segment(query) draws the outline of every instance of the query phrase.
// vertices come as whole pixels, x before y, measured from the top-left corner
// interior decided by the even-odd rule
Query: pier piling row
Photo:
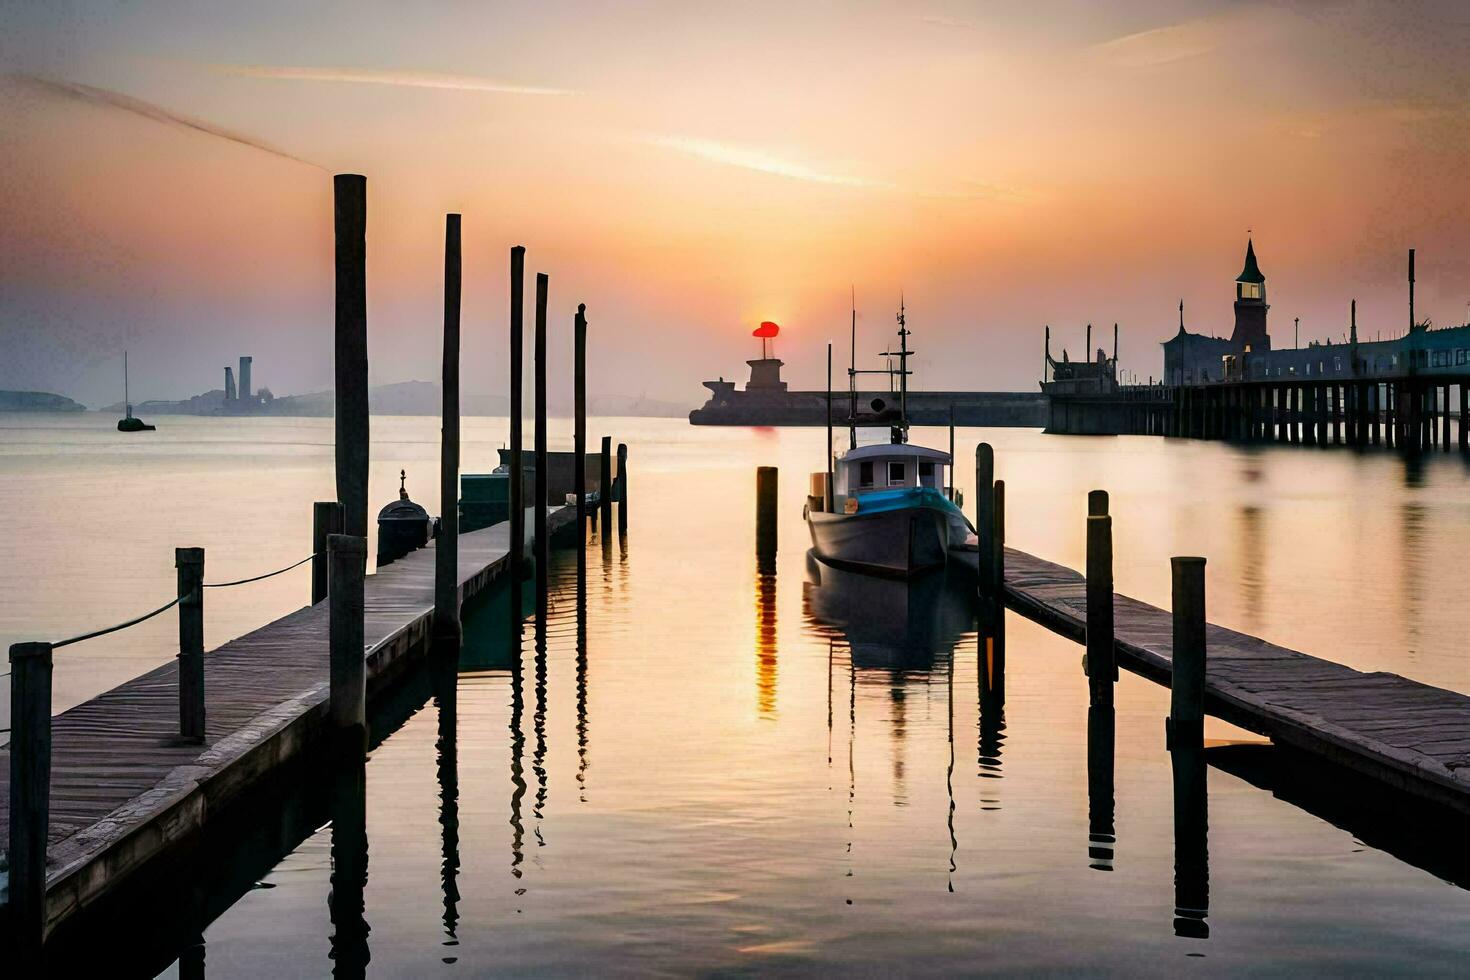
[[[1408,376],[1387,378],[1256,380],[1185,386],[1147,385],[1122,386],[1106,394],[1050,394],[1046,432],[1057,434],[1125,434],[1325,446],[1386,446],[1413,452],[1470,448],[1470,376],[1443,377]]]
[[[998,578],[986,557],[987,539],[982,524],[979,551],[952,550],[951,559],[970,567],[977,579],[983,677],[993,672],[994,604],[999,603],[1088,648],[1087,671],[1093,705],[1105,707],[1110,693],[1096,689],[1095,652],[1111,606],[1115,663],[1172,689],[1167,729],[1171,746],[1198,744],[1205,712],[1290,747],[1322,757],[1392,787],[1470,815],[1470,697],[1386,672],[1362,672],[1212,624],[1205,617],[1204,558],[1173,558],[1172,612],[1114,592],[1105,604],[1101,580],[1090,584],[1086,575],[993,541],[1005,556]],[[1100,578],[1108,570],[1098,513],[1089,513],[1088,522],[1088,570]],[[993,471],[993,452],[984,443],[977,448],[977,476]],[[1089,495],[1089,512],[1102,509],[1104,497]],[[977,499],[984,500],[986,486],[977,485]],[[989,575],[998,587],[985,586]]]

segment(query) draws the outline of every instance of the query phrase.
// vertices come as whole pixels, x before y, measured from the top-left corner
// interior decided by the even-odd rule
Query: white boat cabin
[[[855,448],[842,455],[834,464],[834,495],[837,500],[847,496],[859,496],[865,493],[902,488],[930,487],[943,493],[952,485],[949,478],[952,461],[948,453],[913,444],[877,444]]]

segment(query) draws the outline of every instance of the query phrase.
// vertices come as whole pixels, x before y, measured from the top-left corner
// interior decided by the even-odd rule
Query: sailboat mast
[[[124,353],[125,381],[125,413],[126,417],[131,418],[131,408],[128,377],[128,353],[126,349]]]

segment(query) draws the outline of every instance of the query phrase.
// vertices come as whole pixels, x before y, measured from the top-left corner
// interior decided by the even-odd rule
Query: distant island
[[[133,404],[134,413],[143,417],[158,415],[328,417],[334,414],[334,393],[330,390],[290,396],[274,396],[267,388],[253,393],[247,408],[239,399],[228,398],[225,389],[213,389],[183,401],[153,400]],[[436,382],[408,381],[371,387],[369,394],[369,412],[378,415],[435,416],[440,415],[442,398],[440,385]],[[690,406],[638,397],[620,396],[594,396],[589,399],[589,412],[600,415],[651,417],[683,417]],[[509,411],[509,398],[499,395],[484,396],[464,395],[461,404],[462,414],[468,416],[506,416]],[[121,402],[100,409],[105,412],[121,413],[125,406]],[[570,405],[553,406],[552,411],[570,411]],[[531,404],[528,390],[526,404]]]
[[[81,412],[86,410],[85,406],[69,398],[58,394],[32,391],[16,391],[0,390],[0,412],[34,412],[38,413]]]

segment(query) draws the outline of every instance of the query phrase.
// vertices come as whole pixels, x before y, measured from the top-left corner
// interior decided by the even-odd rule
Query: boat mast
[[[856,416],[856,405],[857,399],[855,357],[855,285],[851,290],[851,324],[850,347],[849,386],[849,422],[850,450],[856,448],[856,427],[853,421]]]
[[[131,408],[128,378],[128,353],[125,348],[124,356],[125,378],[125,416],[131,419]]]
[[[907,358],[909,354],[907,347],[907,335],[905,309],[901,293],[900,310],[898,314],[899,334],[901,343],[899,352],[900,362],[899,370],[900,378],[900,418],[901,441],[906,442],[908,425],[906,409],[907,381],[908,372],[907,365]]]

